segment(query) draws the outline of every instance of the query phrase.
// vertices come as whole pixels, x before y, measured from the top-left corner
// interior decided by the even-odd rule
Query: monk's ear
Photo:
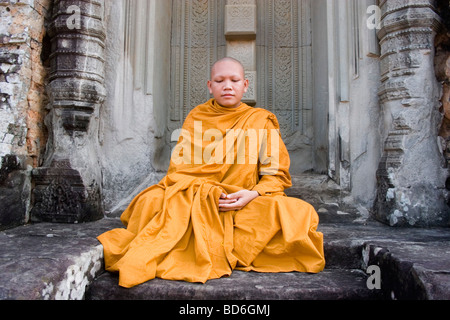
[[[209,90],[210,94],[212,94],[213,93],[211,87],[211,80],[208,80],[207,82],[207,86]]]
[[[249,81],[250,80],[246,79],[244,81],[244,92],[247,92],[249,85]]]

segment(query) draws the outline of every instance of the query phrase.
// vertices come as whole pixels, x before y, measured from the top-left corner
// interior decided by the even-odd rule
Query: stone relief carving
[[[172,16],[172,49],[171,104],[169,126],[170,132],[180,127],[184,119],[192,108],[210,98],[205,84],[210,72],[210,65],[216,60],[227,55],[235,57],[243,62],[248,77],[252,79],[253,86],[249,89],[243,100],[248,103],[265,108],[275,113],[279,119],[281,130],[290,150],[297,150],[302,154],[297,161],[306,164],[304,170],[310,169],[313,139],[312,132],[313,97],[312,82],[311,1],[280,0],[242,1],[225,1],[191,0],[189,1],[173,1]],[[246,12],[250,15],[245,19],[239,18]],[[256,40],[254,33],[254,25],[256,25]]]
[[[234,56],[243,56],[245,65],[254,65],[258,60],[257,83],[261,82],[257,91],[257,103],[275,112],[280,112],[285,134],[290,135],[305,125],[309,125],[312,106],[311,95],[311,69],[310,10],[308,1],[277,0],[258,1],[259,14],[264,13],[265,26],[259,26],[256,45],[260,54],[253,60],[250,55],[238,52],[245,47],[230,40],[228,46],[229,53]],[[192,107],[209,98],[204,82],[209,75],[209,66],[214,60],[225,55],[221,46],[225,44],[224,33],[225,1],[196,0],[182,3],[175,1],[173,10],[174,20],[172,49],[175,69],[173,76],[173,98],[171,114],[171,121],[182,121]],[[216,45],[219,49],[211,50]],[[239,2],[239,8],[244,7]],[[227,4],[238,5],[233,2]],[[308,131],[305,127],[304,134]]]
[[[35,203],[31,213],[33,221],[45,221],[63,223],[75,223],[92,220],[92,216],[98,216],[97,207],[100,200],[100,195],[94,186],[85,186],[80,173],[72,168],[69,160],[61,160],[53,162],[50,168],[40,169],[39,175],[35,175],[35,181],[36,186],[33,192]]]
[[[245,5],[240,4],[240,5],[226,5],[225,26],[225,36],[242,35],[256,35],[256,7],[254,4],[250,5]]]
[[[249,41],[241,40],[234,40],[232,41],[227,41],[227,55],[235,58],[239,60],[243,65],[246,71],[256,71],[256,42],[253,40]]]
[[[310,23],[311,19],[310,5],[309,1],[298,1],[284,0],[280,1],[266,0],[257,3],[261,6],[259,13],[264,15],[265,25],[260,26],[257,39],[258,54],[258,103],[273,111],[280,119],[283,135],[287,138],[299,131],[305,136],[308,132],[311,125],[312,95],[312,80],[311,31]]]
[[[104,78],[104,62],[103,54],[105,37],[102,21],[102,1],[77,2],[60,0],[54,2],[53,15],[53,20],[49,29],[49,33],[52,39],[51,70],[49,78],[50,86],[50,93],[53,109],[58,110],[55,114],[60,112],[66,129],[69,134],[79,131],[86,132],[93,112],[96,106],[104,101],[106,93],[103,86]],[[66,9],[74,2],[81,10],[79,29],[70,29],[67,23],[72,13]]]
[[[225,4],[224,0],[213,1],[203,0],[191,0],[187,1],[173,1],[172,56],[172,64],[174,68],[172,72],[172,95],[169,126],[171,130],[179,128],[182,122],[192,108],[210,98],[206,85],[206,81],[209,77],[210,65],[225,54],[225,42],[223,17]]]

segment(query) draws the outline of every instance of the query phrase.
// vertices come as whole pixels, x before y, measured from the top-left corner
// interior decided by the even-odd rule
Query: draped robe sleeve
[[[267,143],[260,148],[260,154],[267,155],[262,159],[263,163],[259,162],[258,167],[259,178],[257,184],[251,189],[256,191],[263,196],[269,193],[284,192],[284,190],[292,186],[290,173],[289,175],[290,159],[289,154],[280,135],[279,126],[277,119],[272,113],[267,116],[267,122],[264,131],[267,135],[266,141]],[[273,162],[268,161],[264,163],[265,158],[272,160]],[[273,142],[276,142],[275,146]]]

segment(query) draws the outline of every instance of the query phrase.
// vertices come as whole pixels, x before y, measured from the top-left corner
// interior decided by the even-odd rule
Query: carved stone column
[[[46,122],[50,134],[44,166],[33,171],[34,199],[31,215],[33,220],[72,223],[95,220],[103,216],[101,201],[101,174],[98,162],[98,111],[105,97],[104,78],[104,57],[105,35],[103,21],[104,0],[54,0],[52,21],[49,32],[52,44],[50,81],[48,90],[50,96],[49,113]]]
[[[449,225],[449,209],[446,203],[445,180],[447,175],[441,165],[442,161],[437,142],[437,134],[440,121],[439,104],[440,93],[433,66],[434,54],[434,37],[440,25],[440,18],[435,12],[434,0],[396,0],[394,1],[381,1],[382,17],[381,28],[378,33],[381,47],[381,78],[382,82],[379,95],[385,118],[385,136],[384,153],[377,172],[378,187],[375,214],[378,219],[393,226],[422,226]]]

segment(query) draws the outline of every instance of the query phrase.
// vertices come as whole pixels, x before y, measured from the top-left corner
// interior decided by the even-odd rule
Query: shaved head
[[[210,92],[214,97],[219,105],[226,107],[233,108],[237,107],[241,104],[241,100],[249,85],[248,79],[245,79],[245,74],[243,64],[235,59],[230,57],[226,57],[219,60],[214,63],[211,69],[211,78],[207,83]]]
[[[213,74],[215,70],[216,65],[223,62],[233,62],[240,66],[241,71],[242,69],[242,74],[243,78],[245,76],[244,67],[242,63],[238,60],[234,58],[230,57],[225,57],[223,58],[218,60],[212,65],[211,70],[211,79],[213,76]]]

